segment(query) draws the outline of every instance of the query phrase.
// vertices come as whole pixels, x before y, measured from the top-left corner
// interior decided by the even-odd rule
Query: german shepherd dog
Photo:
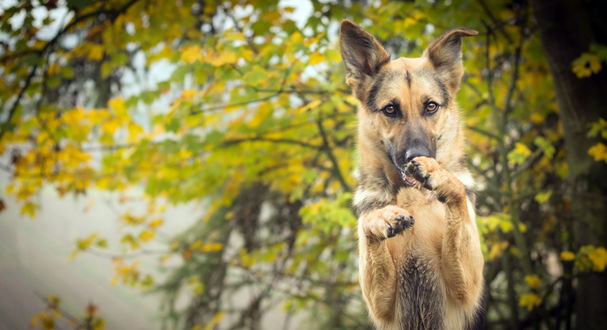
[[[473,180],[464,163],[464,133],[455,98],[463,73],[461,48],[462,37],[476,35],[476,31],[465,28],[452,29],[430,44],[420,58],[400,58],[393,60],[382,46],[374,37],[352,22],[346,20],[341,23],[340,36],[341,55],[346,69],[346,81],[360,102],[358,114],[358,137],[360,181],[353,201],[358,213],[359,257],[360,282],[363,295],[375,325],[381,329],[465,329],[473,326],[479,309],[483,286],[483,261],[473,205]]]

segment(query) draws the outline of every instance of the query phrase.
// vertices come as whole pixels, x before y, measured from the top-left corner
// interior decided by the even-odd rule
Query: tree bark
[[[605,218],[607,209],[607,184],[605,163],[593,161],[587,150],[599,140],[587,136],[591,124],[601,117],[607,119],[607,69],[603,68],[599,73],[586,78],[577,78],[572,71],[572,61],[589,50],[591,43],[607,44],[607,22],[602,15],[607,12],[607,2],[599,0],[531,0],[535,17],[539,26],[541,40],[550,68],[556,90],[561,120],[563,124],[569,170],[569,179],[573,216],[575,223],[573,237],[578,246],[589,244],[599,246],[605,246],[607,241],[607,222]],[[607,329],[607,276],[603,272],[586,274],[580,277],[577,284],[576,315],[575,329]]]

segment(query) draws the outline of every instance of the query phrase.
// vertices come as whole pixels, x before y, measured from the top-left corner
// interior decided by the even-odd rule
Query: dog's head
[[[341,55],[346,69],[346,81],[353,89],[356,96],[362,104],[359,113],[359,131],[361,144],[371,144],[369,150],[379,150],[401,171],[410,160],[419,156],[435,157],[440,163],[449,163],[450,159],[461,158],[455,153],[460,152],[462,140],[459,118],[454,99],[463,74],[461,47],[461,37],[476,35],[476,31],[465,28],[458,28],[450,30],[431,43],[419,58],[400,58],[392,60],[387,52],[374,37],[352,22],[346,20],[341,23],[340,36]]]

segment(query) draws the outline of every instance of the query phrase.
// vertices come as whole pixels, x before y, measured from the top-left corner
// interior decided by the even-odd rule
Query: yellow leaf
[[[243,33],[239,32],[231,31],[224,33],[225,37],[225,40],[228,41],[246,41],[246,39]]]
[[[223,249],[223,244],[219,243],[211,243],[209,244],[205,244],[204,246],[200,247],[200,251],[205,252],[212,252],[219,251]]]
[[[38,206],[32,202],[26,202],[21,208],[21,214],[25,216],[28,216],[33,219],[35,217]]]
[[[220,312],[218,313],[217,313],[205,327],[204,329],[206,330],[210,330],[214,329],[217,324],[218,324],[225,314],[226,313]]]
[[[151,63],[155,62],[161,59],[167,59],[173,57],[173,55],[175,51],[169,47],[166,46],[156,53],[149,56],[147,60]]]
[[[597,55],[589,53],[583,53],[580,57],[574,60],[572,64],[573,65],[572,70],[578,78],[583,78],[591,76],[593,74],[598,73],[601,69],[601,60]]]
[[[599,247],[594,249],[590,252],[588,254],[589,259],[592,261],[593,265],[593,270],[600,272],[605,270],[605,269],[607,265],[607,251],[604,247]]]
[[[525,233],[527,231],[527,227],[524,223],[520,223],[519,226],[519,231],[523,233]]]
[[[139,239],[144,242],[147,242],[153,239],[156,235],[156,234],[154,231],[150,230],[143,230],[139,235]]]
[[[87,58],[94,61],[100,61],[103,57],[104,51],[104,47],[101,45],[96,44],[92,44],[88,47],[89,49]]]
[[[306,111],[314,108],[321,104],[321,100],[317,99],[295,110],[298,112],[304,112]]]
[[[189,101],[193,100],[196,96],[197,95],[197,91],[192,89],[184,89],[181,95],[182,100],[183,99]]]
[[[195,275],[188,280],[188,281],[192,288],[192,291],[197,295],[201,295],[204,291],[204,283],[200,282],[199,277]]]
[[[324,61],[324,57],[321,53],[317,52],[315,52],[310,55],[309,64],[311,65],[315,65],[320,63]]]
[[[500,243],[493,244],[490,251],[489,252],[487,258],[487,260],[492,260],[497,258],[501,256],[506,248],[508,247],[508,243],[506,242],[498,242]]]
[[[528,311],[530,311],[541,304],[541,298],[537,295],[533,293],[524,293],[520,298],[519,302],[519,306],[527,308]]]
[[[53,75],[58,73],[61,72],[61,68],[58,64],[54,63],[53,63],[49,65],[47,70],[49,75]]]
[[[574,259],[575,258],[575,254],[573,252],[569,251],[562,251],[560,255],[561,260],[566,261],[570,261]]]
[[[194,250],[202,247],[203,246],[203,242],[201,240],[197,240],[189,246],[191,247],[190,248]]]
[[[109,107],[111,108],[118,118],[125,119],[129,118],[128,117],[127,109],[125,103],[124,99],[120,97],[116,97],[118,98],[112,98],[108,103]]]
[[[118,119],[117,118],[113,118],[106,121],[102,124],[101,129],[102,134],[105,134],[109,136],[113,136],[117,129],[121,126],[122,126],[122,122]]]
[[[526,275],[524,278],[525,281],[529,287],[535,289],[540,287],[541,283],[539,276],[535,275]]]
[[[130,265],[124,262],[124,259],[120,258],[115,258],[111,261],[113,262],[114,276],[112,280],[112,284],[114,285],[120,282],[125,284],[134,285],[140,276],[139,266],[140,262],[139,260],[136,260]]]
[[[591,155],[594,159],[596,161],[602,161],[607,162],[607,147],[602,143],[598,143],[590,148],[589,147],[588,154]]]
[[[182,52],[180,58],[182,61],[188,64],[191,64],[197,61],[202,61],[203,57],[202,56],[202,50],[200,47],[193,45],[195,46],[190,46],[182,48],[181,50]]]
[[[121,218],[122,221],[129,225],[136,225],[141,224],[145,221],[144,217],[139,216],[135,216],[128,214],[124,215]]]
[[[290,42],[294,44],[302,43],[304,39],[303,35],[299,32],[296,32],[292,34],[290,38]]]
[[[340,62],[341,60],[341,56],[338,50],[333,49],[329,49],[325,52],[326,60],[329,62]]]
[[[209,53],[204,59],[204,61],[214,66],[220,66],[226,64],[233,64],[237,62],[238,58],[236,54],[230,51],[224,51],[222,52],[217,52]]]
[[[548,201],[550,198],[552,194],[552,191],[547,191],[545,192],[537,193],[534,199],[540,204],[542,204]]]
[[[593,73],[597,73],[600,71],[601,67],[601,62],[598,56],[594,55],[590,57],[588,61],[589,65],[588,64],[590,71],[592,71]]]
[[[15,188],[14,184],[8,184],[5,189],[5,192],[8,194],[13,194],[15,190]]]
[[[530,149],[524,144],[519,142],[517,142],[514,149],[508,153],[507,157],[510,164],[522,164],[527,158],[531,153]]]
[[[97,239],[98,238],[98,234],[97,233],[93,233],[86,238],[77,240],[77,248],[80,250],[85,250],[89,248]]]
[[[149,225],[152,228],[156,228],[162,225],[163,225],[164,221],[163,219],[157,218],[159,219],[155,219],[150,222]]]
[[[529,118],[531,122],[536,123],[534,124],[539,124],[543,122],[545,118],[544,117],[544,116],[536,112],[533,112],[530,116]]]

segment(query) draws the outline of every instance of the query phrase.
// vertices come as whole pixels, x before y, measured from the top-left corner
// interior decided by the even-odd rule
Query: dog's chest
[[[442,240],[446,227],[446,219],[447,211],[446,204],[440,202],[432,192],[425,190],[421,190],[414,188],[402,188],[397,197],[397,205],[408,211],[413,216],[415,223],[411,229],[412,232],[410,246],[416,250],[424,250],[431,255],[440,255]]]
[[[407,210],[415,217],[416,213],[420,218],[435,218],[438,220],[443,219],[444,221],[446,214],[446,204],[439,201],[435,193],[424,189],[422,190],[413,187],[409,188],[402,188],[397,195],[396,205]]]

